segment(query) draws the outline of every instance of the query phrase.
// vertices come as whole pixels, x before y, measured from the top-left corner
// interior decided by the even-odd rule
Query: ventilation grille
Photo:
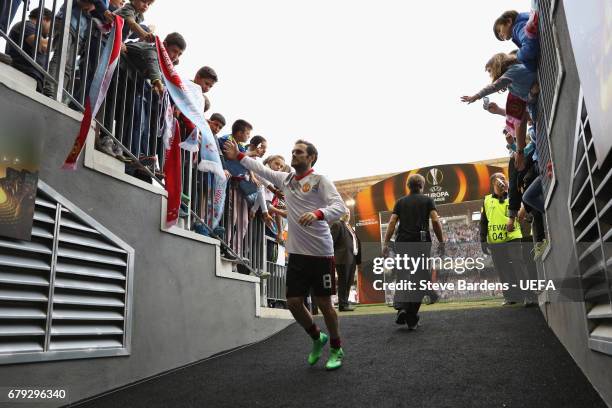
[[[612,155],[609,155],[603,166],[598,168],[588,115],[584,101],[581,96],[578,121],[572,184],[570,198],[570,210],[572,219],[584,299],[587,307],[587,316],[589,324],[589,345],[592,349],[609,354],[612,354],[612,239]]]
[[[551,160],[549,133],[549,124],[553,124],[559,91],[563,75],[563,70],[557,44],[557,39],[554,27],[552,11],[556,0],[539,0],[539,7],[540,16],[539,23],[540,55],[538,66],[538,80],[540,88],[536,126],[537,131],[536,146],[538,154],[538,162],[541,174],[547,174],[547,165]],[[543,195],[547,197],[552,186],[552,179],[548,177],[542,177]]]
[[[130,263],[134,251],[85,214],[64,199],[43,183],[39,181],[31,242],[0,237],[0,363],[12,363],[128,354],[129,344],[129,299]]]

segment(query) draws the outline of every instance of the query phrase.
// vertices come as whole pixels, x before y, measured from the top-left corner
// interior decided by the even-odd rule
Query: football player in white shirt
[[[240,152],[236,143],[230,140],[224,144],[224,155],[230,160],[239,160],[242,165],[280,188],[285,197],[288,214],[288,228],[287,251],[289,255],[286,284],[287,302],[292,315],[313,339],[313,348],[308,357],[308,364],[313,365],[319,360],[323,348],[328,341],[328,336],[320,331],[304,303],[305,297],[312,293],[315,302],[321,311],[330,334],[330,356],[326,364],[326,370],[334,370],[341,367],[344,354],[341,344],[337,315],[330,296],[335,293],[334,253],[333,242],[328,223],[337,220],[347,211],[343,201],[332,182],[322,175],[314,174],[312,167],[318,158],[318,153],[314,145],[304,140],[298,140],[293,148],[291,166],[295,169],[295,173],[289,173],[274,171]]]

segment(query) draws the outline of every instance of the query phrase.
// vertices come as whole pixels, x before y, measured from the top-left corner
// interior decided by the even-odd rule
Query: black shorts
[[[335,266],[333,257],[323,257],[294,254],[289,254],[286,282],[286,297],[306,297],[310,294],[317,296],[330,296],[336,292]]]

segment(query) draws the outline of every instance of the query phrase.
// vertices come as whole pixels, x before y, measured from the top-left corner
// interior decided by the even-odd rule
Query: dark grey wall
[[[572,226],[568,206],[569,187],[572,176],[572,160],[580,84],[566,23],[563,2],[558,0],[555,21],[558,32],[560,52],[565,71],[565,77],[561,89],[557,111],[550,138],[552,153],[557,181],[556,189],[551,199],[547,214],[551,251],[545,260],[544,265],[548,279],[568,277],[568,273],[577,274],[577,260],[572,237],[569,231]],[[554,302],[547,305],[545,310],[549,325],[608,404],[612,407],[612,357],[592,351],[588,347],[585,305],[581,302]]]
[[[0,386],[25,388],[37,386],[67,388],[71,402],[83,399],[140,379],[205,358],[216,353],[265,338],[290,324],[290,320],[255,318],[255,283],[215,277],[215,246],[160,232],[161,196],[82,167],[82,158],[76,173],[59,169],[79,129],[79,123],[0,84],[0,112],[6,113],[16,110],[43,117],[47,131],[44,137],[43,155],[40,174],[41,179],[135,249],[135,265],[133,285],[132,345],[131,356],[0,366]]]

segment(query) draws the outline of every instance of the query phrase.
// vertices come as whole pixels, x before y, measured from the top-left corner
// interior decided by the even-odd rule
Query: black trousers
[[[525,299],[527,293],[522,293],[519,286],[519,280],[529,279],[529,275],[525,266],[523,255],[521,239],[517,239],[504,243],[491,244],[490,247],[493,263],[502,283],[508,284],[508,290],[505,290],[503,294],[506,301],[521,302]]]
[[[397,310],[405,310],[407,313],[407,321],[410,325],[414,325],[418,320],[418,314],[422,301],[423,296],[430,293],[423,290],[405,290],[405,291],[395,291],[394,308]],[[415,258],[429,258],[431,255],[432,242],[396,242],[396,250],[398,254],[402,255],[406,254],[410,257]],[[431,277],[429,269],[421,267],[413,273],[410,271],[397,271],[398,280],[407,280],[415,283],[417,289],[421,280],[426,280],[431,281]]]
[[[349,264],[336,264],[337,279],[337,283],[338,303],[339,308],[343,308],[349,306],[349,296],[351,287],[353,283],[355,274],[356,266],[355,260],[353,257],[353,262]]]

